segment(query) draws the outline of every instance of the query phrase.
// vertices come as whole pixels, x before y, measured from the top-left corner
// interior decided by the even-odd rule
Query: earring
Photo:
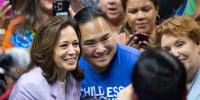
[[[159,13],[156,17],[156,24],[158,25],[160,22],[160,17]]]

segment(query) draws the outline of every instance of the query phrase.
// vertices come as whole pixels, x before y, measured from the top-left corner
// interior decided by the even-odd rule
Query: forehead
[[[169,45],[174,45],[177,41],[181,40],[182,41],[193,42],[189,37],[185,36],[175,36],[168,34],[164,34],[161,38],[161,47]]]
[[[70,25],[65,27],[60,31],[60,36],[58,41],[60,42],[67,41],[71,41],[78,40],[78,39],[75,29],[71,26]]]
[[[111,0],[103,0],[99,0],[99,3],[105,3],[110,2]],[[112,2],[117,2],[121,3],[121,0],[112,0],[112,1]]]
[[[150,5],[154,6],[152,1],[150,0],[128,0],[126,4],[127,4],[127,7],[134,7],[132,8],[142,6]]]
[[[104,35],[105,34],[110,33],[111,35],[111,28],[104,18],[103,17],[99,17],[94,19],[93,19],[90,21],[86,23],[82,24],[79,25],[80,30],[81,34],[81,37],[83,41],[89,39],[97,38]]]
[[[165,45],[166,44],[168,44],[176,41],[179,37],[176,37],[168,34],[164,34],[161,38],[161,47]],[[169,40],[170,40],[170,41],[169,42]]]

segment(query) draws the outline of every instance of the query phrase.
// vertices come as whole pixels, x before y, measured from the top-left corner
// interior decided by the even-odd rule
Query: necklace
[[[64,80],[63,82],[60,82],[60,86],[61,86],[62,93],[64,100],[65,100],[65,94],[66,90],[65,92],[66,88],[65,90],[67,82],[66,80],[66,76],[65,75]]]
[[[64,82],[59,82],[61,83],[61,87],[63,94],[65,92],[66,80],[66,75],[64,78]]]
[[[66,86],[68,82],[69,76],[69,74],[65,74],[67,75],[64,77],[64,82],[60,82],[61,84],[62,93],[64,93],[65,95],[66,90],[65,92],[66,88]]]

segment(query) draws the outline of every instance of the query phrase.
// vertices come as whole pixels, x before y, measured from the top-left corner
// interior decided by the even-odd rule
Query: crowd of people
[[[10,71],[21,77],[15,82],[11,77],[1,74],[0,84],[7,87],[12,87],[8,96],[2,99],[17,100],[108,100],[200,100],[200,71],[200,44],[200,0],[174,0],[175,4],[171,5],[169,9],[164,9],[164,0],[74,0],[70,0],[70,5],[68,9],[70,16],[66,17],[60,16],[53,16],[53,3],[55,0],[13,0],[9,1],[1,1],[0,12],[0,35],[3,35],[1,43],[1,49],[0,54],[11,48],[23,48],[29,52],[31,59],[30,65],[23,69],[19,69],[11,68]],[[169,5],[173,2],[165,5]]]

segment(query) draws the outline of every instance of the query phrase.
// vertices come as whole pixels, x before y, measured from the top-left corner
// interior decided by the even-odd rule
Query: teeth
[[[66,61],[70,62],[73,62],[75,60],[73,59],[70,59]]]

